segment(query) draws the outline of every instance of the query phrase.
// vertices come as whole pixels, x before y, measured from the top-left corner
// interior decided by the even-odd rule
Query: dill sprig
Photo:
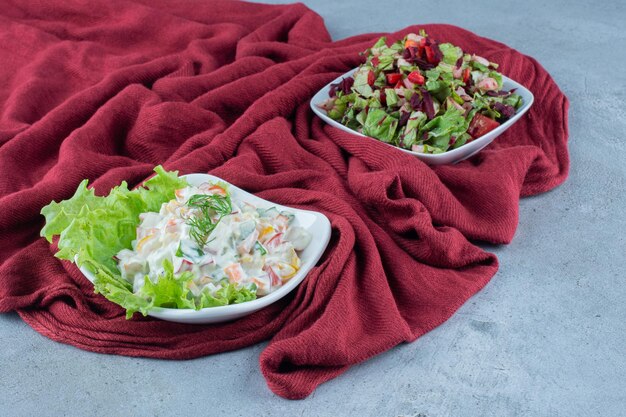
[[[190,237],[198,244],[199,248],[203,248],[207,241],[208,237],[215,228],[221,219],[232,212],[232,204],[230,195],[214,195],[196,194],[191,196],[186,204],[191,208],[199,209],[199,213],[195,216],[188,218],[187,223],[191,228],[190,233]],[[217,221],[213,222],[212,217],[217,214],[219,216]]]

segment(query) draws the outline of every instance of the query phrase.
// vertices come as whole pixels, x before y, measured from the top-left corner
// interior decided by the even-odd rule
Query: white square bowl
[[[508,91],[512,89],[516,89],[516,93],[522,97],[522,106],[518,109],[513,117],[495,129],[455,149],[439,154],[428,154],[416,152],[402,148],[387,144],[397,150],[414,155],[421,160],[431,165],[435,165],[456,163],[468,158],[477,153],[490,143],[498,136],[510,127],[526,113],[531,106],[534,100],[534,96],[527,88],[503,75],[503,90]],[[340,82],[342,78],[349,78],[359,68],[354,68],[329,83],[320,90],[311,100],[310,105],[315,114],[321,118],[327,123],[337,128],[350,133],[370,139],[378,141],[378,139],[372,138],[347,127],[329,117],[326,113],[319,105],[329,98],[329,92],[331,84]]]
[[[168,321],[193,324],[200,324],[222,322],[237,319],[255,312],[275,302],[285,296],[301,283],[323,254],[329,242],[331,234],[331,226],[327,217],[322,213],[283,206],[260,198],[241,189],[217,177],[206,174],[190,174],[183,176],[190,185],[198,186],[209,181],[220,181],[228,184],[231,195],[233,199],[250,203],[259,208],[267,209],[271,207],[291,212],[295,215],[294,224],[307,230],[312,236],[311,242],[299,255],[302,261],[300,270],[285,284],[277,290],[254,300],[238,304],[206,308],[199,310],[187,309],[155,308],[147,312],[149,316]],[[79,269],[89,281],[93,282],[95,278],[90,271],[83,267]]]

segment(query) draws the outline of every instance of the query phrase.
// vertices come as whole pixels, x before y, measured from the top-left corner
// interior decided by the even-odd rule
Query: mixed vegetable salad
[[[498,65],[479,56],[465,53],[459,48],[449,43],[436,43],[423,30],[419,35],[413,33],[388,46],[384,36],[365,52],[367,60],[349,77],[331,85],[329,92],[330,98],[320,105],[331,118],[362,134],[402,148],[422,153],[441,153],[458,147],[489,132],[513,116],[522,103],[521,97],[513,91],[502,91],[502,75],[496,71]]]
[[[72,198],[59,203],[53,202],[41,210],[47,221],[41,233],[51,242],[54,235],[59,235],[57,257],[73,261],[94,273],[94,290],[126,309],[128,318],[138,311],[145,314],[154,307],[196,309],[246,302],[275,291],[298,272],[301,262],[297,252],[306,248],[311,240],[309,232],[295,225],[293,214],[272,207],[265,209],[257,208],[246,202],[233,199],[226,184],[209,182],[196,187],[189,184],[175,172],[166,172],[160,167],[156,167],[157,175],[144,183],[144,187],[128,190],[126,182],[116,187],[105,197],[95,196],[92,189],[87,189],[87,180],[83,181]]]

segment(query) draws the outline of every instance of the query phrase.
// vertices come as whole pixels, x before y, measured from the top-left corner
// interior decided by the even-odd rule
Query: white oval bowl
[[[329,94],[330,85],[341,81],[341,79],[350,77],[359,68],[355,68],[336,78],[321,89],[311,100],[310,105],[315,114],[321,118],[327,123],[337,128],[347,132],[384,143],[400,151],[411,154],[423,161],[431,165],[435,165],[456,163],[468,158],[477,153],[489,144],[497,137],[514,124],[531,106],[534,100],[534,96],[527,88],[503,75],[503,89],[507,91],[515,88],[517,94],[521,96],[523,102],[521,107],[518,109],[513,117],[495,129],[480,137],[455,149],[439,154],[428,154],[416,152],[391,145],[374,138],[367,136],[347,127],[329,117],[323,109],[318,106],[329,98]]]
[[[155,308],[147,312],[149,316],[168,321],[181,323],[198,324],[213,323],[229,321],[251,314],[277,301],[286,295],[302,282],[321,257],[329,242],[331,233],[331,226],[327,217],[321,213],[282,206],[260,198],[241,189],[215,176],[206,174],[190,174],[183,176],[190,185],[197,186],[208,181],[221,181],[229,184],[229,191],[234,199],[247,202],[259,208],[266,208],[275,207],[279,210],[287,210],[295,215],[294,224],[307,230],[312,236],[311,242],[304,250],[299,253],[302,263],[298,272],[285,284],[277,290],[257,299],[239,304],[206,308],[199,310],[185,309]],[[87,279],[93,282],[95,277],[85,267],[79,269]]]

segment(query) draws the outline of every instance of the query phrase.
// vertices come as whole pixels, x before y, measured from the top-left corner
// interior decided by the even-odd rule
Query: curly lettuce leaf
[[[196,305],[192,294],[189,288],[190,283],[194,277],[191,272],[184,272],[178,276],[175,276],[172,263],[167,258],[163,262],[164,274],[160,276],[155,284],[146,275],[143,287],[139,290],[138,294],[149,300],[151,306],[167,308],[192,309],[196,309]]]
[[[139,221],[139,214],[150,211],[158,211],[163,203],[173,199],[175,190],[187,186],[187,181],[178,177],[177,172],[167,172],[159,166],[155,167],[156,176],[146,181],[143,186],[129,191],[126,181],[112,189],[108,196],[95,196],[93,189],[87,189],[87,181],[82,181],[72,198],[57,203],[53,201],[41,210],[47,222],[40,234],[51,242],[54,235],[59,235],[59,251],[56,255],[59,259],[75,260],[80,267],[87,260],[106,266],[109,270],[116,270],[116,264],[112,257],[124,248],[130,248],[132,240],[136,238],[135,231]]]
[[[46,224],[42,230],[40,235],[44,237],[51,243],[54,235],[60,235],[70,224],[83,208],[92,208],[98,204],[98,200],[94,193],[93,189],[87,189],[88,180],[83,180],[79,185],[74,195],[71,199],[57,203],[53,201],[41,210],[41,214],[45,216],[46,220]]]
[[[234,285],[235,284],[224,282],[221,288],[219,289],[212,295],[207,290],[203,291],[198,308],[203,308],[221,306],[246,302],[256,299],[256,293],[257,287],[253,284],[250,288],[244,287],[239,288]]]
[[[158,165],[155,169],[156,175],[145,182],[143,186],[129,191],[126,181],[112,189],[108,196],[96,196],[92,189],[87,189],[87,180],[81,182],[72,198],[57,203],[53,201],[40,211],[47,221],[41,233],[50,243],[55,235],[59,235],[57,257],[75,262],[79,267],[84,266],[95,275],[94,290],[112,301],[125,307],[130,312],[141,311],[144,315],[153,304],[133,293],[131,284],[121,277],[114,256],[122,249],[131,247],[131,243],[136,237],[136,228],[140,221],[139,214],[150,211],[158,211],[163,203],[175,198],[175,190],[187,186],[186,180],[179,178],[176,172],[167,172]]]
[[[118,273],[114,273],[101,265],[91,261],[86,261],[84,264],[86,268],[93,272],[95,278],[94,283],[94,292],[99,293],[109,300],[121,306],[126,309],[126,318],[130,319],[135,312],[140,312],[145,316],[149,310],[153,307],[153,303],[149,300],[132,292],[132,285],[121,277]]]

